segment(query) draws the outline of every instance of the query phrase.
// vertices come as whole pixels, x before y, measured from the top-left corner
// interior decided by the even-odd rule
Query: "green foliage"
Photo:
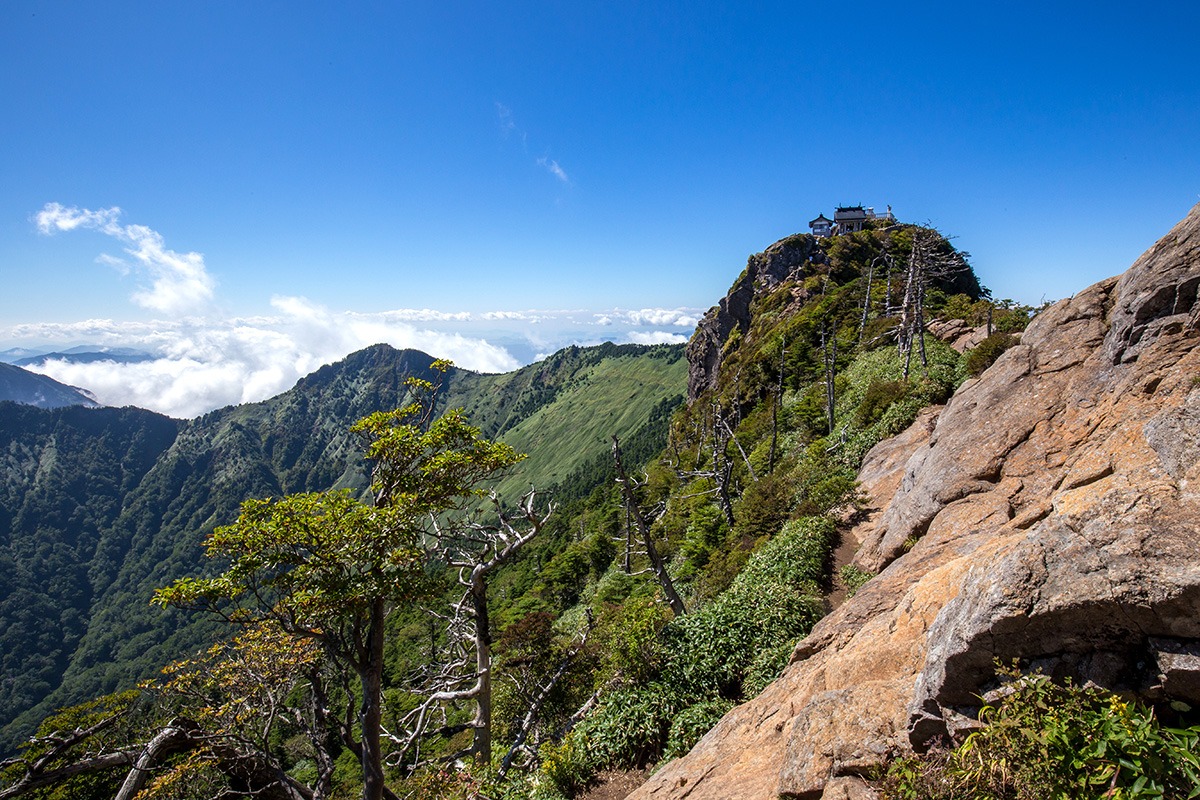
[[[743,694],[746,699],[755,697],[772,682],[780,676],[790,661],[791,656],[795,649],[795,642],[784,640],[773,646],[759,652],[750,663],[747,669],[743,684]]]
[[[607,695],[600,708],[581,723],[579,730],[586,739],[593,765],[600,766],[638,767],[653,762],[661,756],[666,742],[671,720],[681,709],[679,696],[670,687],[653,681],[645,685],[620,688]]]
[[[847,598],[854,596],[861,587],[874,577],[874,574],[863,570],[851,564],[847,564],[840,567],[839,574],[846,591]]]
[[[893,381],[875,380],[869,383],[861,401],[855,411],[854,422],[856,427],[864,428],[878,421],[886,410],[893,404],[907,395],[909,390],[908,382],[903,380]]]
[[[673,724],[683,710],[700,705],[679,731],[678,747],[689,746],[702,734],[701,721],[715,722],[715,710],[743,700],[778,675],[797,640],[807,633],[824,612],[818,585],[826,580],[834,525],[826,518],[808,518],[787,523],[779,534],[754,552],[731,586],[710,604],[665,625],[662,607],[643,601],[630,602],[604,622],[609,632],[602,640],[602,651],[611,652],[607,674],[624,676],[630,683],[607,696],[600,710],[585,721],[584,726],[597,766],[639,766],[661,756]]]
[[[1003,352],[1018,342],[1017,338],[1007,333],[997,333],[984,339],[981,343],[966,354],[964,365],[966,372],[972,377],[978,377],[989,366],[996,361]]]
[[[622,677],[635,683],[647,683],[657,677],[668,654],[661,635],[667,621],[666,610],[652,598],[636,598],[606,612],[601,620],[597,634],[601,649],[604,674],[613,677]]]
[[[979,711],[983,729],[970,735],[957,749],[899,761],[889,770],[882,796],[915,800],[947,800],[970,797],[1001,800],[1061,797],[1188,798],[1200,796],[1200,726],[1181,729],[1163,727],[1151,710],[1097,688],[1056,684],[1044,675],[1036,674],[1015,678],[1002,700]]]
[[[539,790],[534,796],[535,800],[555,800],[573,797],[588,785],[596,771],[585,737],[570,734],[559,744],[551,743],[543,746],[540,752],[542,760],[538,773],[539,784],[548,784],[544,787],[539,785]]]
[[[672,758],[684,755],[734,706],[731,701],[723,699],[716,699],[699,702],[686,708],[677,715],[670,725],[664,758]]]

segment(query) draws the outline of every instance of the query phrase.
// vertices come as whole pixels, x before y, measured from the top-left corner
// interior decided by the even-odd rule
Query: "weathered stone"
[[[961,353],[979,346],[988,335],[987,326],[971,326],[963,320],[954,319],[952,320],[935,320],[927,324],[926,329],[928,333],[945,342],[952,348]]]
[[[1200,472],[1200,323],[1200,210],[1199,206],[1119,278],[1102,282],[1038,315],[1021,340],[977,379],[965,383],[936,418],[931,434],[911,431],[865,471],[876,488],[892,482],[899,489],[859,531],[858,566],[880,573],[800,642],[785,674],[753,700],[733,710],[685,757],[669,763],[631,797],[683,797],[678,781],[686,776],[688,798],[818,798],[849,784],[834,779],[862,774],[892,757],[967,729],[982,696],[995,687],[994,660],[1010,661],[1149,698],[1200,703],[1200,494],[1194,488]]]
[[[1200,705],[1200,641],[1194,640],[1189,641],[1153,638],[1149,643],[1157,665],[1159,682],[1166,697],[1193,705]]]
[[[878,796],[877,792],[864,779],[857,777],[839,777],[831,780],[827,783],[821,796],[822,800],[875,800]]]
[[[744,333],[749,329],[751,303],[757,294],[770,290],[786,279],[800,274],[806,266],[821,255],[814,238],[807,234],[798,234],[778,241],[760,253],[750,256],[745,270],[718,305],[711,308],[699,322],[686,350],[689,365],[688,388],[689,401],[694,400],[706,390],[715,386],[725,343],[735,330]]]

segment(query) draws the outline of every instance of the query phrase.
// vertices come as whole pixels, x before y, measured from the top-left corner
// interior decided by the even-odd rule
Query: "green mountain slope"
[[[79,419],[113,418],[115,431],[98,430],[99,444],[83,429],[69,441],[47,435],[30,438],[29,431],[62,427],[63,412],[0,405],[0,453],[10,454],[4,475],[0,559],[34,561],[27,553],[64,552],[69,555],[45,562],[35,581],[19,570],[5,570],[0,637],[23,635],[33,614],[69,620],[69,633],[29,638],[18,659],[5,647],[0,690],[10,692],[0,703],[0,751],[10,750],[50,709],[129,685],[219,634],[214,619],[148,608],[151,590],[202,568],[201,539],[216,526],[233,521],[242,499],[337,487],[364,488],[367,477],[358,444],[347,430],[352,422],[370,413],[402,405],[408,376],[435,379],[429,355],[376,345],[305,377],[290,391],[260,403],[224,408],[185,423],[134,409],[74,410]],[[606,346],[568,349],[537,364],[500,376],[452,370],[439,402],[445,407],[464,406],[488,436],[504,438],[531,457],[499,487],[504,496],[517,495],[532,483],[546,489],[568,470],[607,453],[607,436],[636,437],[660,402],[683,393],[686,371],[681,347]],[[124,457],[141,469],[121,478],[120,458],[104,449],[127,440],[157,445],[139,457]],[[53,506],[62,519],[58,529],[34,522]],[[97,477],[91,482],[68,479],[72,471]],[[36,471],[43,462],[55,465],[56,472]],[[53,597],[62,585],[82,586]],[[155,431],[142,434],[132,420]],[[128,432],[117,420],[131,420]]]
[[[107,534],[122,511],[122,498],[141,483],[154,464],[176,438],[180,422],[140,409],[87,409],[76,406],[49,411],[13,403],[0,403],[0,598],[0,707],[5,722],[38,704],[60,680],[89,624],[89,610],[108,582],[108,577],[121,554],[113,550]]]
[[[45,408],[56,408],[75,405],[93,407],[97,405],[95,400],[74,387],[63,384],[48,377],[8,364],[0,364],[0,401],[10,401]]]

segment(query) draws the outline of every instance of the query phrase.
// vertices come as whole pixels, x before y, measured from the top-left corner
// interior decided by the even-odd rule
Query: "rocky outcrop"
[[[814,237],[806,234],[797,234],[774,243],[762,252],[750,256],[747,266],[720,303],[710,309],[700,321],[686,348],[689,365],[688,388],[688,401],[693,401],[706,390],[715,387],[725,345],[735,330],[743,334],[749,329],[751,315],[751,303],[756,295],[774,288],[783,281],[797,276],[821,254]]]
[[[961,353],[979,346],[988,335],[988,326],[971,326],[966,321],[959,319],[935,320],[928,323],[926,327],[927,332],[950,345],[953,349]]]
[[[1159,701],[1200,702],[1200,353],[1200,210],[1199,206],[1120,277],[1102,282],[1038,315],[1021,340],[978,378],[964,384],[935,419],[869,458],[874,483],[895,481],[899,488],[861,530],[857,565],[880,573],[801,641],[785,674],[755,699],[731,711],[686,757],[666,765],[632,798],[841,797],[863,788],[847,778],[972,726],[980,695],[994,687],[994,660],[1011,661]]]

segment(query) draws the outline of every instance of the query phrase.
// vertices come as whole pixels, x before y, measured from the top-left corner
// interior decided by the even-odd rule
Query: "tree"
[[[446,650],[442,656],[431,660],[422,686],[416,690],[425,698],[399,721],[400,734],[391,736],[398,746],[393,758],[410,770],[424,764],[420,751],[421,740],[433,734],[452,735],[464,730],[472,731],[472,744],[445,759],[452,761],[472,755],[481,766],[490,764],[492,756],[492,638],[487,595],[487,582],[500,566],[513,560],[522,548],[539,533],[553,511],[552,506],[542,513],[536,509],[536,491],[530,490],[522,499],[518,509],[520,523],[511,518],[493,494],[496,524],[468,523],[462,530],[451,531],[438,526],[434,534],[439,558],[455,573],[462,592],[450,605],[450,614],[434,614],[446,624]],[[462,724],[435,726],[435,711],[466,701],[474,704],[472,720]]]
[[[244,503],[236,523],[216,530],[206,541],[207,556],[228,561],[225,571],[214,578],[184,578],[155,593],[154,603],[213,611],[238,624],[272,619],[289,634],[318,642],[335,662],[351,669],[361,688],[357,741],[348,730],[346,744],[359,756],[362,766],[364,800],[379,800],[385,793],[381,739],[384,626],[388,610],[397,603],[411,602],[421,594],[424,561],[420,545],[441,518],[444,527],[482,492],[481,485],[523,458],[506,444],[484,440],[459,408],[433,420],[436,386],[412,377],[407,382],[414,400],[400,409],[369,415],[351,428],[363,441],[366,457],[373,462],[371,505],[344,491],[307,493]],[[438,361],[433,368],[445,373],[450,362]]]
[[[897,334],[898,352],[905,358],[903,375],[904,379],[908,378],[914,338],[918,345],[923,368],[927,366],[924,336],[925,322],[925,298],[927,289],[935,282],[948,282],[956,276],[970,272],[967,260],[970,255],[963,251],[957,251],[941,233],[932,227],[912,227],[912,241],[906,273],[904,296],[900,310],[901,316]]]
[[[633,485],[623,466],[618,438],[614,435],[612,439],[612,451],[618,483],[621,487],[626,509],[636,523],[652,569],[672,610],[678,617],[686,613],[686,608],[674,585],[665,563],[654,544],[649,525],[633,492]]]

